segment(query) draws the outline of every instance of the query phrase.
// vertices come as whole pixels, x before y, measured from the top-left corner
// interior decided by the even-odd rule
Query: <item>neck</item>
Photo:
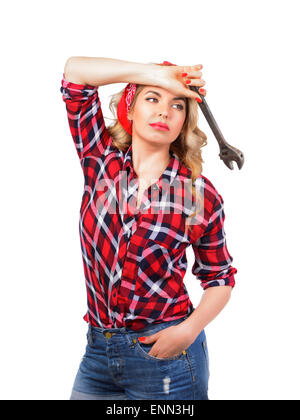
[[[143,175],[157,177],[159,178],[158,174],[162,174],[168,165],[170,160],[169,145],[155,145],[153,146],[148,144],[144,146],[144,144],[132,142],[132,163],[135,171],[138,176]]]

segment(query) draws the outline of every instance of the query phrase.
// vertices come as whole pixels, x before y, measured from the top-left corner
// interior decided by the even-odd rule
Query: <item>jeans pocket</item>
[[[154,343],[149,344],[141,343],[137,338],[136,343],[136,345],[139,352],[144,358],[148,359],[152,359],[160,361],[163,361],[183,359],[186,357],[186,353],[185,352],[181,352],[180,354],[174,356],[161,358],[151,355],[148,354],[154,344]]]

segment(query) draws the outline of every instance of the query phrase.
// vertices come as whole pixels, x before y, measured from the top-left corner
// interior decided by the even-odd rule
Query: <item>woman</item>
[[[85,400],[140,399],[167,400],[208,400],[209,361],[204,327],[220,312],[229,300],[237,269],[231,266],[232,258],[228,251],[225,238],[223,199],[211,182],[201,174],[203,162],[200,149],[206,144],[206,136],[197,126],[198,106],[196,100],[200,96],[188,88],[189,83],[200,88],[205,85],[201,71],[202,65],[188,66],[177,66],[167,62],[144,64],[107,58],[71,57],[66,62],[61,89],[66,107],[71,132],[84,174],[84,189],[80,211],[79,227],[87,294],[88,310],[84,317],[88,325],[86,351],[78,369],[70,399]],[[194,308],[183,282],[187,266],[186,249],[190,244],[193,248],[195,259],[192,270],[204,290],[200,304]],[[112,98],[110,108],[116,117],[114,125],[106,127],[98,94],[98,87],[106,84],[126,82],[126,87]]]

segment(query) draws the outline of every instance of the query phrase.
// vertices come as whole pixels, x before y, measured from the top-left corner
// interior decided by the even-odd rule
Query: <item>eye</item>
[[[183,105],[179,104],[173,104],[178,106],[181,107],[177,109],[183,110],[184,110],[184,109]],[[151,97],[147,98],[146,97],[146,101],[150,101],[148,100],[151,99],[157,100],[157,98]]]

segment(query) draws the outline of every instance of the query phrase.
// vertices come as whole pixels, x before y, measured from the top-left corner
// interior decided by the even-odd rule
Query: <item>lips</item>
[[[149,125],[155,128],[163,130],[168,131],[169,129],[168,125],[163,123],[154,123]]]

